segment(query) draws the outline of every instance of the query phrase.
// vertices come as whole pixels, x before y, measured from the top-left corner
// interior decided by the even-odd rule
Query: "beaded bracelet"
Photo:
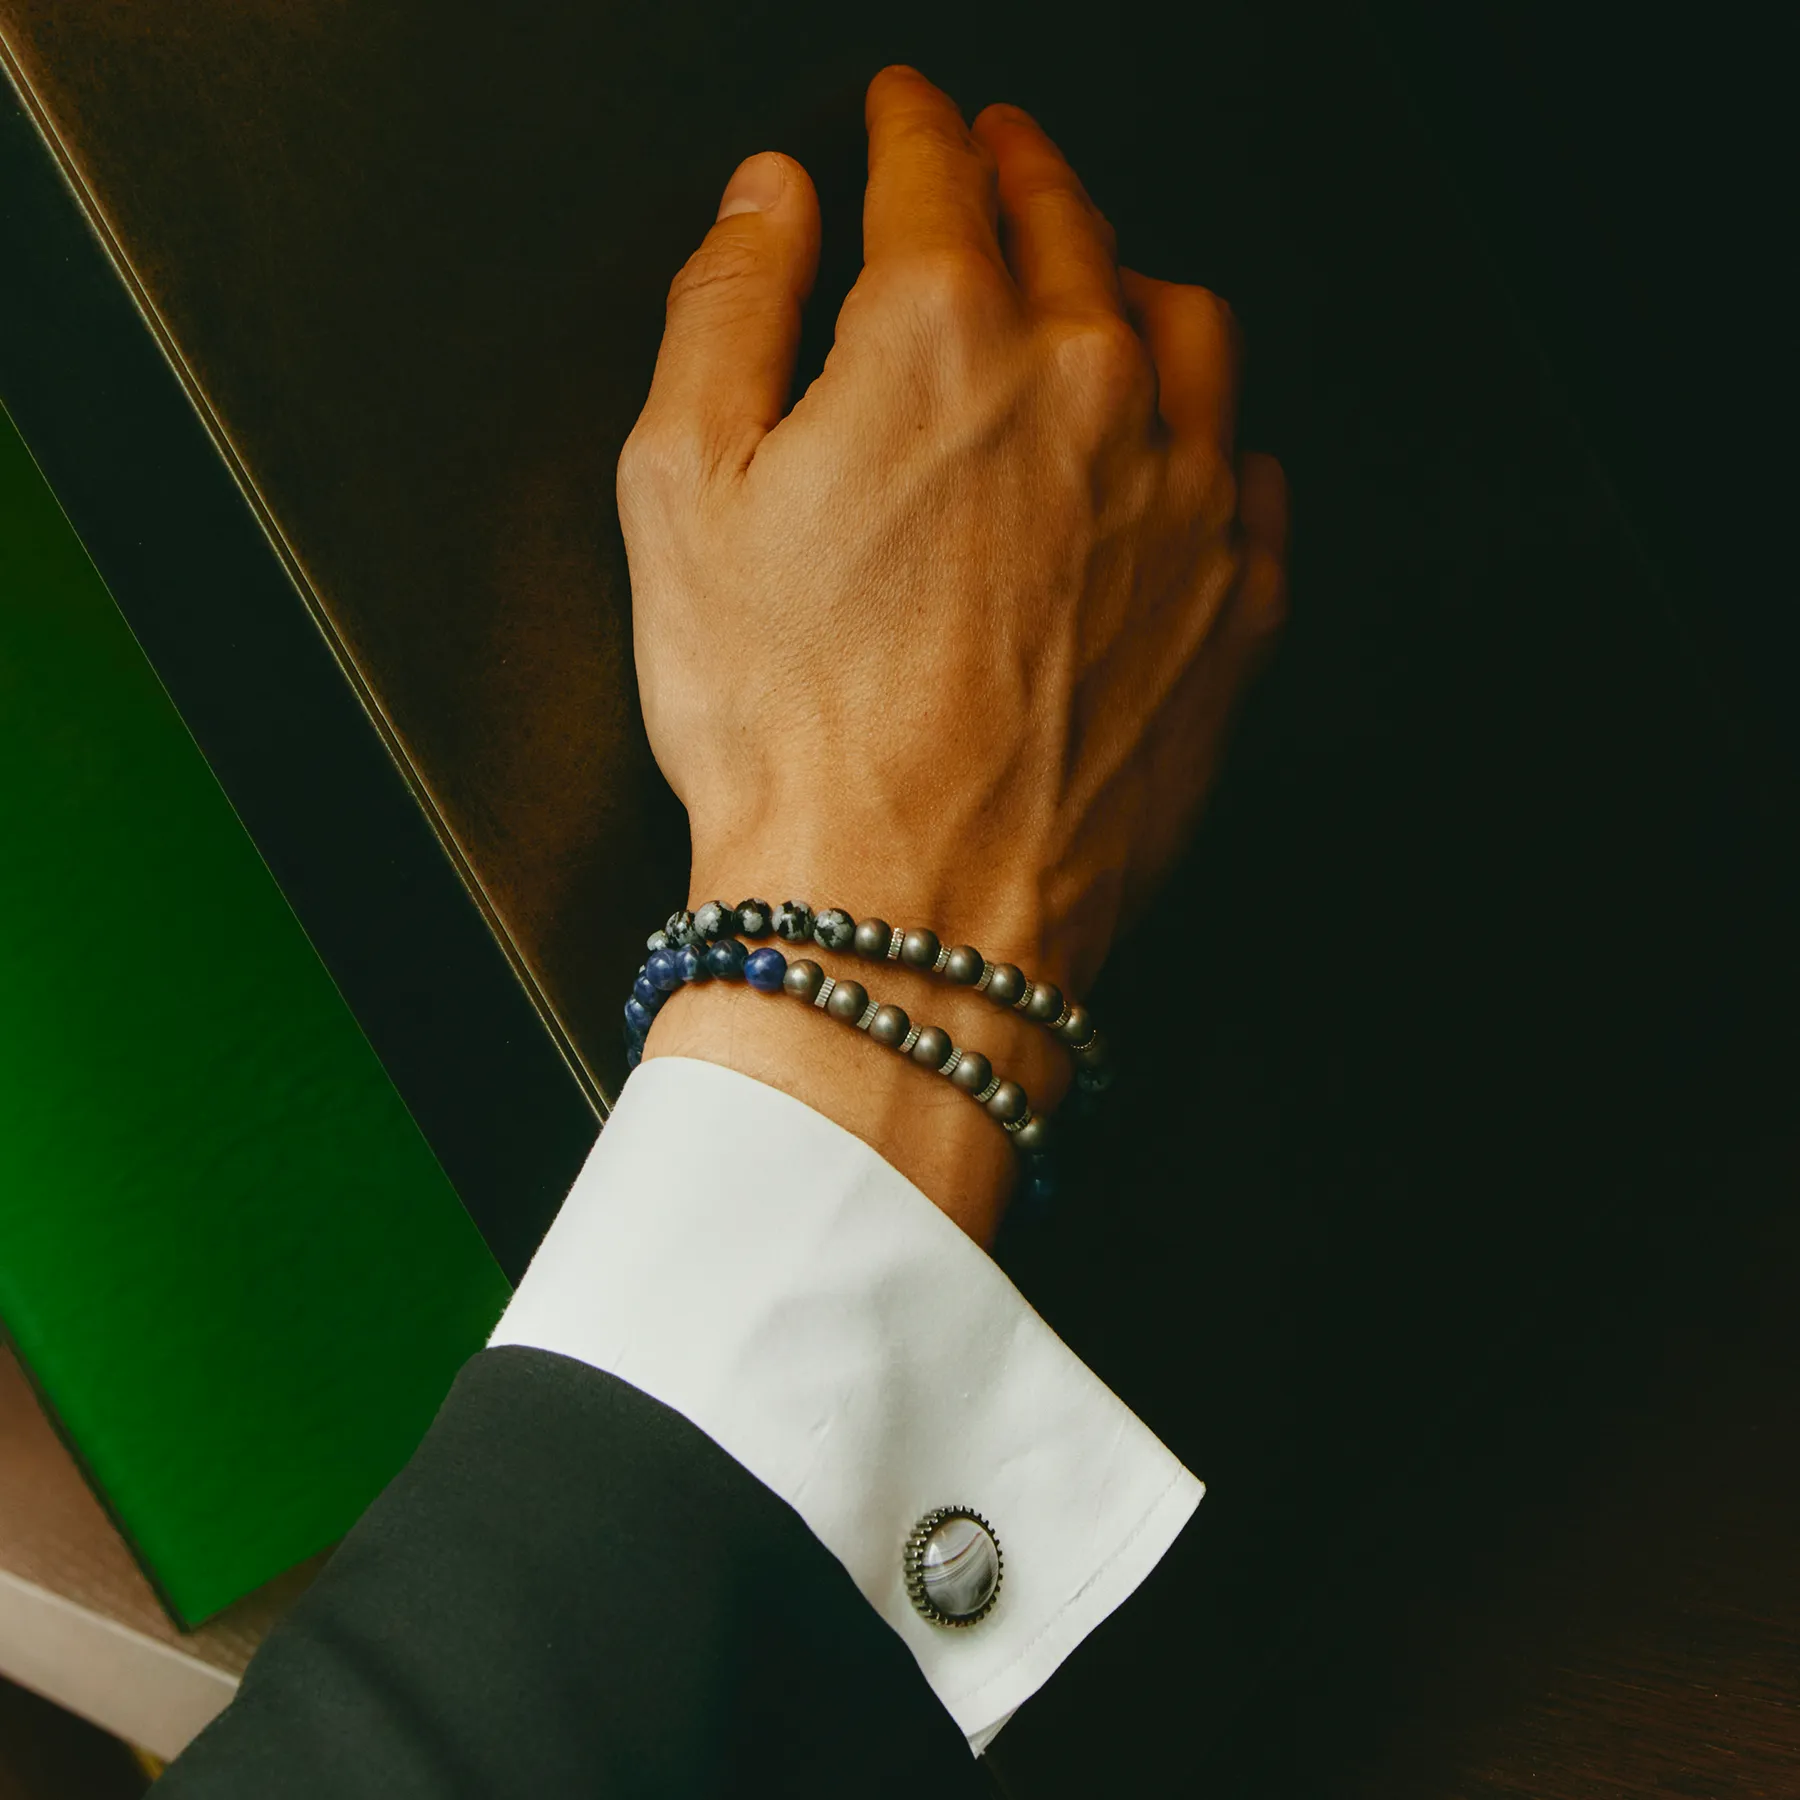
[[[791,900],[773,908],[765,901],[750,899],[732,908],[717,900],[673,914],[661,930],[650,935],[647,949],[702,947],[732,933],[751,939],[774,935],[794,944],[810,940],[829,950],[853,953],[867,960],[901,962],[923,974],[944,975],[1043,1026],[1072,1052],[1078,1089],[1086,1095],[1103,1091],[1113,1080],[1109,1047],[1084,1005],[1069,1003],[1055,984],[1031,980],[1013,963],[991,963],[971,945],[943,948],[937,934],[927,929],[903,930],[877,918],[856,921],[840,907],[815,913],[807,903]]]
[[[839,908],[819,914],[794,899],[778,908],[756,899],[731,907],[713,901],[693,913],[677,913],[645,942],[650,954],[639,971],[625,1008],[625,1067],[640,1064],[651,1023],[672,991],[711,979],[741,979],[763,994],[792,994],[948,1079],[1002,1125],[1026,1164],[1026,1191],[1033,1201],[1047,1201],[1055,1191],[1055,1163],[1048,1153],[1049,1121],[1036,1115],[1022,1086],[999,1075],[982,1052],[959,1048],[941,1026],[917,1026],[899,1006],[873,1001],[860,981],[837,981],[809,958],[790,963],[777,949],[750,950],[730,932],[735,928],[754,939],[774,932],[793,942],[811,936],[826,949],[847,949],[861,931],[864,945],[873,945],[877,928],[885,958],[897,962],[911,944],[908,966],[940,974],[956,959],[972,971],[965,984],[989,991],[1002,973],[1017,1005],[1017,992],[1055,994],[1055,1005],[1039,1000],[1040,1021],[1075,1051],[1077,1084],[1089,1095],[1112,1081],[1101,1039],[1082,1009],[1066,1005],[1053,986],[1032,984],[1010,963],[989,963],[965,944],[945,953],[933,932],[897,932],[874,919],[863,929]]]

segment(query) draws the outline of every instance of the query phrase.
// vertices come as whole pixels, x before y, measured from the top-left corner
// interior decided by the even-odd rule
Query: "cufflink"
[[[965,1627],[980,1622],[996,1603],[1004,1563],[995,1533],[984,1517],[964,1506],[934,1508],[918,1521],[907,1540],[902,1561],[906,1590],[915,1608],[929,1621],[950,1627]]]

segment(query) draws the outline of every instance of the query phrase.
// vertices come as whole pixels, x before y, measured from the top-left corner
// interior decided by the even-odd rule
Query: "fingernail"
[[[781,159],[772,153],[764,152],[751,157],[740,164],[727,186],[715,222],[738,213],[771,210],[779,199],[785,185],[785,172]]]

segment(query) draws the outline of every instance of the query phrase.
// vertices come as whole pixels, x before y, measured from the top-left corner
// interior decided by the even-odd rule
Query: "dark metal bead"
[[[823,947],[836,952],[850,948],[855,932],[855,921],[841,908],[830,908],[818,915],[813,928],[813,938]]]
[[[782,982],[783,992],[809,1002],[815,998],[823,982],[823,971],[820,965],[809,959],[800,959],[790,964]]]
[[[971,985],[979,979],[984,963],[981,953],[972,947],[963,945],[951,948],[944,973],[949,980],[960,985]]]
[[[916,969],[932,969],[937,959],[941,946],[936,934],[926,929],[914,929],[906,932],[903,939],[900,958],[907,965]]]
[[[1090,1013],[1085,1006],[1078,1003],[1071,1005],[1069,1017],[1061,1027],[1057,1028],[1054,1034],[1060,1041],[1071,1046],[1085,1043],[1093,1035],[1094,1027]]]
[[[780,951],[770,946],[765,946],[750,953],[744,965],[744,976],[749,985],[761,992],[774,993],[782,990],[787,967],[787,959]]]
[[[736,938],[724,937],[712,944],[703,955],[708,972],[719,979],[741,978],[749,954],[746,946]]]
[[[826,1003],[825,1010],[834,1017],[852,1023],[858,1020],[867,1009],[869,1002],[867,991],[859,982],[839,981],[834,987]]]
[[[878,1042],[891,1048],[896,1047],[904,1040],[910,1028],[910,1020],[903,1008],[890,1004],[884,1004],[877,1011],[869,1027],[869,1035]]]
[[[815,921],[812,909],[804,902],[787,900],[774,908],[771,919],[776,934],[785,941],[793,943],[808,941],[812,937]]]
[[[1015,1148],[1022,1152],[1040,1153],[1046,1148],[1051,1136],[1049,1121],[1038,1114],[1011,1134]]]
[[[1055,1020],[1063,1010],[1064,1000],[1060,989],[1054,984],[1040,982],[1033,984],[1029,1000],[1025,1008],[1025,1016],[1035,1022],[1046,1025]]]
[[[705,903],[694,914],[694,926],[701,936],[710,943],[732,932],[735,925],[734,909],[717,900]]]
[[[664,928],[669,947],[700,947],[704,941],[696,928],[693,913],[683,910],[671,915]]]
[[[881,960],[886,958],[892,937],[892,928],[886,921],[878,919],[865,919],[857,923],[854,933],[853,947],[856,954],[870,960]]]
[[[1009,1005],[1014,1004],[1023,996],[1026,986],[1026,978],[1018,967],[1009,963],[994,964],[992,977],[986,990],[987,995],[997,1003]]]
[[[935,1071],[943,1065],[954,1046],[948,1033],[936,1026],[926,1026],[922,1030],[910,1054],[915,1062]]]
[[[955,1086],[972,1095],[984,1088],[992,1078],[993,1073],[991,1061],[981,1052],[965,1051],[956,1068],[952,1071],[950,1079]]]
[[[986,1103],[987,1108],[994,1117],[1004,1122],[1018,1118],[1028,1110],[1028,1101],[1025,1091],[1018,1083],[1004,1079]]]
[[[650,934],[646,941],[646,950],[653,951],[669,947],[669,939],[666,930],[658,929]]]
[[[744,936],[754,938],[770,935],[772,928],[772,910],[768,902],[758,899],[747,899],[739,902],[735,910],[737,931]]]
[[[1073,1051],[1074,1060],[1079,1068],[1095,1068],[1110,1061],[1110,1046],[1103,1033],[1095,1032],[1087,1047]]]

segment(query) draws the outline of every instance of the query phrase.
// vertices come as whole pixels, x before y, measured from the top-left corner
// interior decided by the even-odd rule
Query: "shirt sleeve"
[[[705,1060],[666,1056],[633,1071],[576,1182],[489,1342],[558,1352],[613,1375],[682,1414],[797,1512],[904,1643],[977,1755],[1098,1623],[1122,1603],[1156,1565],[1193,1513],[1205,1489],[1038,1316],[993,1260],[903,1175],[854,1134],[782,1091]],[[991,1524],[1005,1568],[996,1605],[977,1624],[955,1629],[925,1619],[907,1597],[902,1550],[916,1522],[938,1506],[968,1507]]]

